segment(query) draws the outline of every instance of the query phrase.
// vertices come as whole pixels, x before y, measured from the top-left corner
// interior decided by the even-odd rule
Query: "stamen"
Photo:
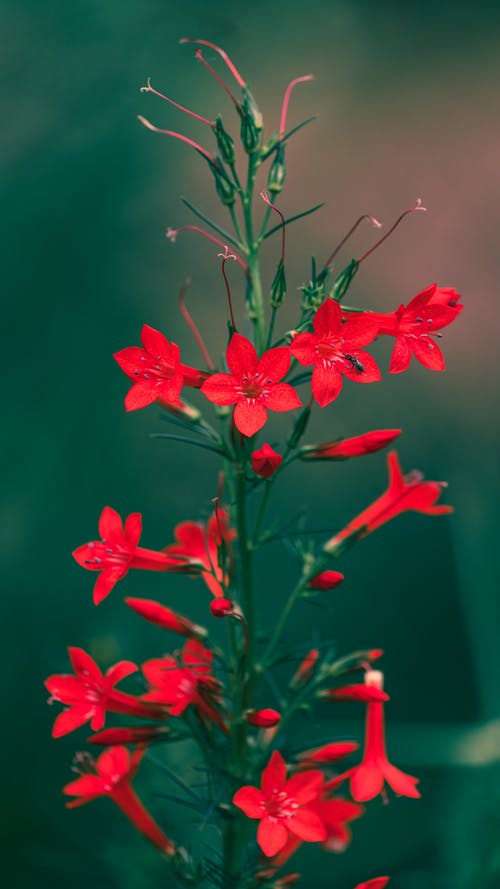
[[[237,330],[234,318],[231,297],[230,286],[225,269],[225,265],[228,259],[238,260],[235,255],[230,253],[227,245],[224,245],[224,252],[217,255],[222,258],[222,262],[221,269],[226,288],[231,322],[232,328],[235,333]]]
[[[268,190],[263,190],[260,194],[261,197],[266,204],[279,215],[281,221],[282,233],[282,239],[281,262],[282,266],[284,266],[285,254],[285,235],[286,225],[285,218],[282,212],[271,202],[270,195]]]
[[[306,75],[294,79],[289,83],[286,89],[283,101],[280,120],[279,131],[279,137],[282,138],[285,132],[287,115],[289,103],[292,91],[297,84],[310,81],[314,79],[314,75]]]
[[[216,51],[223,60],[235,78],[241,88],[245,88],[246,84],[238,70],[225,51],[211,42],[203,39],[198,39],[182,38],[179,42],[182,44],[192,43],[206,46]]]
[[[196,142],[185,136],[177,132],[163,129],[157,127],[141,115],[138,115],[138,120],[147,128],[153,132],[160,134],[168,135],[178,139],[188,144],[209,161],[212,165],[218,166],[216,159],[211,153]]]
[[[194,225],[188,225],[175,229],[168,227],[166,231],[166,237],[173,243],[175,243],[178,234],[187,231],[194,231],[200,234],[223,249],[223,250],[227,250],[227,248],[223,241],[214,235],[198,226]],[[237,255],[233,254],[232,257],[236,260],[247,276],[248,276],[248,267],[244,261]]]
[[[418,198],[415,206],[403,212],[386,234],[367,251],[362,256],[358,261],[358,266],[382,244],[393,232],[404,218],[408,215],[416,211],[426,211],[426,208],[421,205],[421,199]]]
[[[369,214],[362,214],[357,220],[341,241],[334,249],[324,264],[323,271],[330,267],[334,259],[359,226],[365,219],[370,221],[376,228],[382,228],[382,223],[378,221],[375,217]]]
[[[202,62],[202,63],[213,76],[229,97],[234,104],[239,113],[241,113],[240,105],[235,97],[229,88],[222,79],[212,67],[204,58],[201,50],[196,50],[195,57]]]
[[[215,123],[196,113],[179,104],[154,88],[152,87],[150,77],[147,77],[147,86],[140,87],[140,92],[150,92],[166,101],[173,106],[187,114],[208,125],[212,128],[215,128]]]
[[[185,297],[192,280],[188,277],[185,281],[181,289],[179,296],[179,307],[182,314],[195,339],[205,361],[210,370],[214,371],[215,367],[201,334],[197,326],[189,312],[185,304]]]

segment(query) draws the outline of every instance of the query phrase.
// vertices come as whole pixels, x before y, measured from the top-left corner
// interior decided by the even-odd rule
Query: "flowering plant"
[[[159,551],[141,546],[142,517],[136,512],[123,519],[107,505],[98,519],[99,539],[79,546],[72,555],[80,566],[97,574],[92,598],[98,606],[131,569],[179,573],[200,579],[209,590],[206,628],[156,600],[127,597],[124,602],[141,618],[184,640],[181,649],[152,657],[140,666],[124,660],[103,671],[81,647],[68,648],[73,673],[52,675],[45,681],[52,698],[65,706],[54,722],[53,737],[61,737],[90,723],[90,744],[105,747],[95,761],[87,752],[76,755],[77,778],[63,787],[71,808],[107,795],[163,856],[177,882],[187,885],[215,884],[225,889],[290,886],[300,875],[281,871],[304,841],[338,853],[352,841],[350,823],[365,815],[364,803],[391,788],[397,795],[419,798],[418,780],[390,763],[385,745],[384,706],[389,699],[378,663],[383,651],[372,649],[336,657],[326,640],[310,651],[301,639],[294,644],[295,662],[283,691],[273,675],[287,653],[284,635],[291,612],[300,600],[324,594],[341,584],[345,576],[332,565],[355,543],[408,509],[435,516],[452,510],[439,502],[444,483],[425,481],[418,471],[403,475],[396,451],[388,452],[388,489],[345,526],[314,547],[289,521],[267,524],[267,510],[274,485],[293,461],[341,461],[374,453],[393,443],[401,429],[379,429],[315,445],[304,441],[314,406],[324,409],[339,398],[345,380],[365,384],[379,382],[383,375],[369,348],[384,335],[395,338],[389,373],[405,372],[413,356],[430,370],[443,371],[445,360],[435,339],[461,312],[460,296],[451,288],[432,285],[388,314],[344,304],[357,270],[409,212],[425,209],[418,202],[361,256],[337,270],[337,255],[363,219],[380,228],[374,216],[361,216],[319,269],[313,259],[310,278],[303,286],[294,330],[274,333],[286,292],[286,226],[319,209],[315,207],[286,219],[276,203],[285,181],[287,143],[309,120],[287,130],[288,107],[294,87],[312,77],[297,77],[286,88],[278,129],[265,138],[262,116],[245,80],[224,51],[205,40],[194,40],[196,55],[229,97],[239,121],[241,146],[237,159],[236,143],[219,116],[214,122],[177,104],[148,83],[144,89],[208,126],[217,145],[215,154],[180,133],[159,128],[139,117],[147,128],[190,144],[207,164],[219,198],[230,219],[232,234],[189,203],[190,208],[209,228],[193,225],[166,232],[172,241],[183,231],[194,231],[218,246],[227,304],[227,330],[220,344],[226,355],[218,369],[185,304],[186,288],[181,291],[180,307],[203,357],[202,369],[183,364],[179,346],[147,323],[141,330],[141,346],[124,347],[113,356],[132,384],[124,398],[127,412],[160,404],[168,421],[189,434],[172,433],[162,437],[217,453],[222,464],[207,521],[183,520],[173,531],[173,541]],[[200,822],[215,824],[221,847],[197,860],[178,836],[167,835],[148,811],[131,784],[150,745],[195,742],[207,774],[206,785],[194,789],[173,774],[186,804],[197,811]],[[338,765],[358,751],[356,742],[335,739],[298,751],[292,740],[297,718],[319,702],[356,701],[365,707],[365,746],[358,764]],[[272,630],[265,625],[265,605],[255,589],[256,553],[271,542],[293,534],[300,563],[299,576]],[[264,286],[259,270],[262,244],[276,234],[281,240],[274,279]],[[258,439],[274,412],[291,414],[285,441]],[[244,303],[234,302],[226,264],[231,258],[240,267],[245,287]],[[215,53],[241,91],[240,98],[205,57],[207,47]],[[384,875],[359,884],[358,889],[382,889],[390,879]],[[267,170],[267,189],[261,193],[262,206],[255,199],[256,177]],[[216,620],[226,622],[227,644],[215,644]],[[141,677],[135,693],[115,688],[130,676]],[[199,407],[185,400],[185,389],[200,390]],[[126,722],[106,727],[109,714],[119,714]],[[246,159],[246,180],[241,177],[242,157]]]

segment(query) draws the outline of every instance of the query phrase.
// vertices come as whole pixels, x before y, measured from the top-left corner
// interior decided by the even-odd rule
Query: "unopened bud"
[[[198,408],[191,405],[187,402],[179,400],[179,402],[175,404],[167,402],[161,399],[158,399],[161,406],[175,416],[193,423],[198,423],[201,418],[201,413]]]
[[[278,194],[282,190],[286,177],[285,154],[284,146],[280,143],[277,148],[274,158],[269,170],[267,186],[268,190],[274,195]]]
[[[277,725],[281,719],[281,714],[277,711],[271,708],[266,708],[266,709],[247,711],[244,716],[245,720],[250,724],[262,728],[271,728]]]
[[[241,106],[241,139],[244,147],[247,153],[251,154],[255,152],[259,145],[263,124],[262,115],[250,91],[246,87],[243,91],[243,100]]]
[[[258,475],[266,479],[270,478],[282,464],[283,459],[269,444],[265,443],[261,448],[253,452],[251,456],[251,460],[252,470]]]
[[[280,307],[286,294],[286,278],[284,265],[282,261],[280,260],[271,288],[270,306],[275,309]]]
[[[336,278],[329,295],[333,299],[340,302],[346,294],[355,275],[359,267],[359,261],[354,259],[353,259]]]
[[[235,191],[234,187],[225,175],[220,172],[217,167],[212,167],[212,171],[214,176],[216,189],[218,196],[223,204],[229,206],[233,205],[235,200]]]
[[[311,679],[316,667],[317,662],[319,658],[319,650],[313,648],[306,656],[299,666],[290,683],[290,688],[294,690],[304,686]]]
[[[210,603],[210,611],[213,616],[217,618],[223,618],[233,614],[233,603],[229,599],[222,597],[215,597]]]
[[[221,117],[217,116],[215,124],[215,132],[218,148],[224,162],[230,165],[234,162],[235,158],[234,145],[234,141],[230,134],[225,129]]]
[[[327,570],[316,575],[310,579],[307,585],[309,589],[324,591],[333,589],[341,584],[344,579],[344,575],[342,573],[332,570]]]

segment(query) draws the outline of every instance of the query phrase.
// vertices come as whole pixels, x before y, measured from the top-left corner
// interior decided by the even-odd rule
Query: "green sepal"
[[[260,142],[263,125],[263,120],[262,115],[251,93],[248,88],[244,88],[243,93],[243,99],[241,107],[241,140],[245,149],[248,154],[254,153],[259,146]]]
[[[286,281],[285,268],[283,263],[280,259],[274,279],[272,283],[271,289],[270,304],[273,309],[276,309],[280,307],[286,294]]]
[[[350,262],[337,277],[329,294],[329,297],[339,302],[341,301],[347,292],[353,279],[359,268],[359,261],[353,258]]]
[[[215,123],[215,132],[218,148],[224,162],[230,165],[235,161],[234,141],[230,134],[225,129],[221,117],[217,116]]]
[[[278,194],[283,188],[286,177],[285,152],[283,144],[279,144],[276,151],[275,156],[269,170],[267,186],[270,192],[274,195]]]

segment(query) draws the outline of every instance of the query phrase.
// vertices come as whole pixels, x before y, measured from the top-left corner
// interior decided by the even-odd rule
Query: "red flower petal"
[[[286,780],[286,767],[285,762],[282,756],[278,751],[274,751],[270,759],[268,764],[262,773],[261,784],[262,791],[266,798],[271,795],[275,789],[283,790]]]
[[[97,775],[84,775],[79,778],[67,784],[63,789],[63,793],[67,795],[73,795],[91,798],[105,794],[108,792],[105,780]]]
[[[350,782],[350,791],[354,799],[360,802],[370,800],[379,794],[383,787],[384,781],[384,776],[380,768],[376,766],[361,764],[352,771]]]
[[[95,584],[93,594],[93,600],[95,605],[98,605],[103,599],[107,597],[118,581],[124,577],[127,574],[128,570],[127,566],[119,566],[121,567],[105,568],[98,577]]]
[[[233,804],[239,808],[250,818],[262,818],[265,811],[265,803],[263,793],[257,788],[250,786],[244,786],[237,791],[233,798]]]
[[[65,710],[57,716],[52,729],[52,737],[57,738],[61,737],[75,730],[83,725],[92,718],[95,711],[95,705],[86,703],[78,707],[73,707],[69,710]]]
[[[387,885],[391,877],[379,877],[364,882],[358,885],[355,889],[384,889]]]
[[[389,763],[385,763],[383,771],[385,779],[394,791],[397,794],[413,798],[420,798],[421,795],[415,786],[419,779],[411,776],[403,772],[399,769]]]
[[[308,771],[299,773],[294,775],[287,781],[285,790],[288,796],[301,805],[308,803],[318,798],[323,786],[323,775],[321,771],[317,770],[310,770]]]
[[[439,347],[435,341],[430,338],[424,337],[420,339],[411,339],[409,345],[418,361],[426,367],[435,371],[441,371],[445,370],[445,362],[444,357]]]
[[[168,340],[161,332],[144,323],[141,333],[141,340],[146,351],[155,356],[160,356],[168,361],[172,361],[172,352]]]
[[[379,329],[379,325],[377,321],[370,317],[369,312],[365,314],[360,314],[350,318],[342,325],[341,332],[341,336],[351,349],[358,349],[371,343],[377,336]]]
[[[103,675],[100,669],[91,656],[82,649],[77,647],[69,647],[68,652],[73,671],[80,676],[86,677],[97,683],[103,683]]]
[[[333,365],[322,361],[316,364],[312,376],[312,391],[315,398],[320,407],[325,407],[339,396],[342,386],[342,377]]]
[[[266,406],[270,409],[275,411],[282,412],[294,409],[300,407],[302,403],[294,388],[290,385],[285,383],[276,383],[270,390],[266,400]]]
[[[114,784],[125,777],[130,767],[130,755],[126,747],[122,746],[113,746],[101,754],[98,759],[96,764],[97,770],[100,776]]]
[[[257,835],[257,841],[264,854],[268,857],[272,857],[278,853],[285,845],[287,841],[288,833],[285,827],[274,819],[266,817],[259,824]]]
[[[142,381],[138,382],[131,387],[126,396],[124,402],[126,410],[129,411],[136,410],[148,406],[157,400],[158,394],[155,383],[152,379],[151,381]]]
[[[317,361],[318,357],[316,346],[316,336],[310,333],[300,333],[295,336],[291,344],[290,349],[293,356],[303,365],[308,365],[313,364]]]
[[[109,689],[128,676],[138,671],[138,667],[134,662],[123,660],[108,669],[105,675],[106,682]]]
[[[375,360],[369,353],[362,351],[358,351],[355,356],[359,361],[363,367],[362,372],[348,362],[342,371],[346,377],[355,382],[362,383],[371,383],[379,381],[382,379],[379,368]]]
[[[307,808],[303,808],[296,811],[295,815],[287,821],[287,826],[290,832],[304,841],[313,842],[321,842],[326,840],[328,836],[327,830],[322,820],[316,813]]]
[[[313,321],[313,327],[316,335],[325,336],[332,334],[337,335],[340,331],[342,324],[342,312],[339,304],[335,301],[331,299],[326,299],[315,314]]]
[[[98,528],[100,537],[108,541],[123,540],[123,525],[121,517],[113,508],[106,506],[102,511],[99,519]]]
[[[288,372],[290,368],[290,351],[289,347],[276,347],[265,351],[258,363],[256,372],[264,376],[270,378],[274,381],[282,379]]]
[[[265,425],[267,418],[267,411],[265,406],[258,401],[244,398],[236,405],[234,412],[234,421],[236,426],[241,433],[246,436],[251,437]]]
[[[389,372],[394,374],[403,372],[407,370],[410,364],[411,358],[411,350],[405,337],[400,335],[396,339],[390,362]]]
[[[201,387],[201,391],[209,401],[222,406],[228,406],[235,403],[239,396],[239,388],[237,378],[229,374],[221,373],[214,373],[206,380]]]
[[[232,374],[239,378],[245,375],[252,375],[257,371],[258,360],[256,350],[250,341],[245,337],[235,332],[231,338],[226,353],[226,358],[228,367]]]
[[[142,531],[142,515],[139,513],[132,513],[126,518],[124,526],[124,534],[127,541],[131,547],[135,547],[138,545]]]

